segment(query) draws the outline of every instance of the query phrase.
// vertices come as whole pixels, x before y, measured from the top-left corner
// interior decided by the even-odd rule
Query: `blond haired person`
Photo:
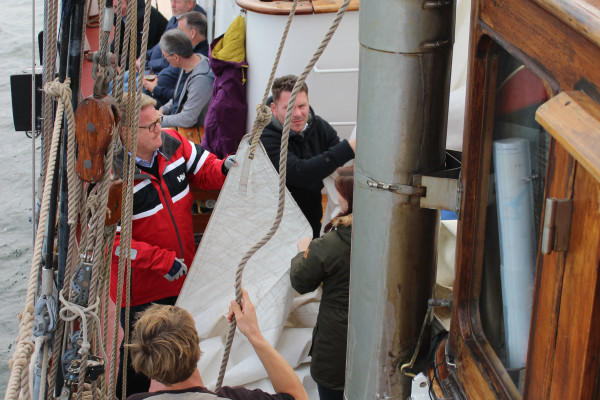
[[[286,360],[266,341],[259,328],[254,307],[250,300],[247,292],[242,290],[242,308],[233,300],[230,306],[229,318],[235,315],[238,329],[247,337],[265,368],[277,394],[269,394],[258,389],[250,390],[243,387],[223,387],[216,393],[210,391],[205,387],[197,366],[200,356],[199,339],[192,316],[185,310],[177,306],[154,305],[142,314],[135,326],[133,338],[130,348],[133,366],[135,370],[165,385],[165,390],[152,393],[139,393],[129,397],[129,400],[151,399],[156,400],[207,400],[211,399],[256,400],[266,399],[279,400],[307,400],[308,396],[300,380]]]

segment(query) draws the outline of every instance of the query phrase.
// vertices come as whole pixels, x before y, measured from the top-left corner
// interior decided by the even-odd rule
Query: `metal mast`
[[[360,0],[360,61],[356,165],[355,170],[354,207],[350,296],[348,351],[345,398],[350,400],[405,399],[410,395],[410,379],[400,372],[400,366],[410,360],[416,345],[435,282],[439,211],[419,208],[418,202],[423,190],[413,185],[413,176],[443,168],[444,161],[455,11],[454,1],[404,0]]]

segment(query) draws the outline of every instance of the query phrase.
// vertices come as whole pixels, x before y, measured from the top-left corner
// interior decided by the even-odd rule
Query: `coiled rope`
[[[350,0],[344,0],[338,11],[334,20],[322,41],[297,81],[292,91],[287,109],[282,135],[280,151],[278,209],[272,225],[266,235],[245,254],[237,268],[235,282],[236,302],[241,303],[242,274],[248,260],[265,244],[272,238],[280,225],[284,209],[285,199],[288,144],[291,121],[296,98],[306,78],[326,48],[348,7]],[[257,107],[258,114],[254,124],[251,138],[252,145],[249,151],[252,155],[260,136],[258,128],[260,118],[260,125],[264,123],[266,113],[262,112],[266,107],[265,102],[271,87],[273,78],[285,40],[297,1],[295,0],[284,33],[267,88],[260,112]],[[221,388],[236,328],[235,318],[232,318],[226,341],[225,350],[216,385],[217,391]],[[261,132],[268,123],[270,117],[260,131]]]

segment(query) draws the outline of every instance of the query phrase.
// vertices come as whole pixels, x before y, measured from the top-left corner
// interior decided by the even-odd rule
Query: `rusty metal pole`
[[[455,11],[454,1],[360,0],[360,60],[356,163],[355,168],[354,213],[352,250],[348,350],[345,396],[348,400],[405,399],[410,395],[410,379],[400,372],[400,366],[410,360],[416,345],[435,282],[437,232],[439,221],[439,211],[419,208],[415,196],[410,194],[414,189],[412,181],[414,175],[443,168],[444,161]]]

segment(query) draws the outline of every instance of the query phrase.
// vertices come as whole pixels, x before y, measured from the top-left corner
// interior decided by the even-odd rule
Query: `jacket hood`
[[[341,227],[339,226],[351,227],[352,225],[353,219],[353,215],[352,213],[341,217],[335,217],[332,221],[332,226],[336,228]]]
[[[211,47],[211,55],[213,59],[237,63],[242,63],[245,59],[245,29],[244,18],[240,15],[238,15],[231,24],[223,36],[214,41]]]
[[[353,214],[349,214],[341,217],[335,217],[332,221],[332,231],[336,230],[335,231],[339,236],[341,240],[349,244],[351,243],[352,229]]]

